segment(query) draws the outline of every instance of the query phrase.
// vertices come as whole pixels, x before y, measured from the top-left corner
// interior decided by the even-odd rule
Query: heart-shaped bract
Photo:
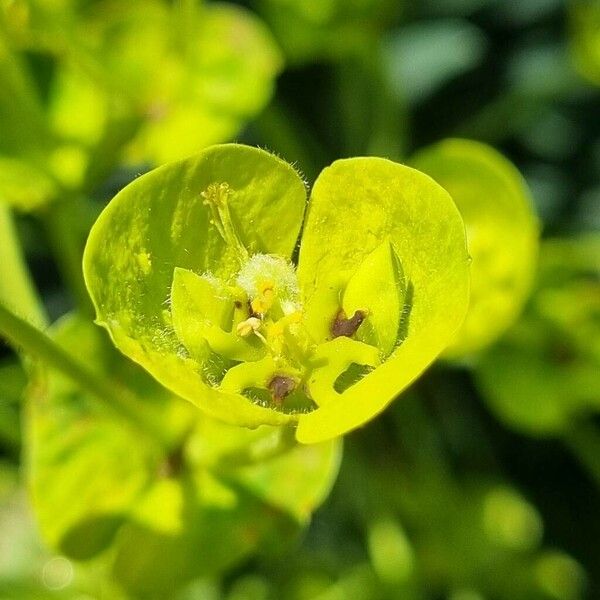
[[[373,418],[441,353],[463,321],[469,296],[468,262],[463,221],[447,191],[421,172],[380,158],[355,158],[337,161],[318,176],[307,207],[304,182],[288,163],[264,151],[236,144],[213,146],[185,161],[165,165],[135,180],[115,197],[92,228],[84,256],[84,274],[101,324],[109,330],[116,347],[145,368],[166,387],[222,421],[244,426],[297,424],[297,440],[309,444],[341,435]],[[296,265],[294,252],[301,229],[300,248]]]

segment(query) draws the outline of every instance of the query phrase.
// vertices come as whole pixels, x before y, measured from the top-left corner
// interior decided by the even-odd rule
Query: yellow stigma
[[[228,184],[224,182],[219,184],[215,183],[210,184],[205,191],[201,192],[201,195],[204,199],[204,204],[210,208],[212,215],[211,222],[215,227],[227,245],[234,250],[241,265],[249,259],[249,254],[243,243],[240,239],[232,220],[229,208],[229,197],[232,191]]]

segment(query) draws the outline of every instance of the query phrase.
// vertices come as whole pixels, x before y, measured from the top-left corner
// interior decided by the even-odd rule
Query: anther
[[[246,337],[251,334],[258,332],[263,322],[257,317],[252,316],[245,320],[241,322],[237,325],[236,330],[237,335],[242,337]]]

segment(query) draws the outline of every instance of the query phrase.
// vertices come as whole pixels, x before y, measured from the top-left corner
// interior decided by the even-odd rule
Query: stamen
[[[241,337],[246,337],[252,333],[256,333],[261,326],[263,322],[258,318],[253,316],[239,323],[236,328],[236,333]]]
[[[236,328],[236,333],[241,337],[246,337],[253,334],[260,339],[262,343],[270,349],[268,342],[264,335],[259,331],[263,323],[261,319],[257,317],[252,316],[247,319],[239,323]]]
[[[211,222],[215,227],[227,245],[234,249],[241,265],[249,259],[249,253],[239,237],[231,217],[228,200],[231,190],[228,184],[224,182],[219,184],[215,183],[210,184],[206,190],[200,193],[204,200],[204,204],[210,208],[212,215]]]

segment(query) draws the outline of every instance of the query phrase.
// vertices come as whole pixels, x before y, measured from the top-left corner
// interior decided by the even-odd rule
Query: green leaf
[[[117,106],[111,106],[108,94],[86,73],[79,70],[73,65],[69,63],[59,63],[51,82],[47,111],[47,119],[53,131],[62,138],[73,144],[79,144],[89,150],[99,143],[107,127],[110,116],[110,112],[114,113],[119,112]],[[75,113],[78,118],[72,118]]]
[[[45,204],[57,194],[57,187],[54,180],[29,162],[6,156],[0,156],[0,201],[6,202],[17,209],[22,210],[34,210]]]
[[[329,492],[339,466],[341,445],[336,441],[308,447],[290,443],[289,430],[268,427],[246,430],[212,421],[153,382],[141,370],[118,354],[99,330],[83,319],[69,316],[52,329],[56,340],[76,358],[92,365],[101,375],[109,375],[132,387],[141,398],[139,408],[160,418],[164,427],[179,443],[169,454],[97,404],[59,373],[39,367],[29,395],[27,410],[27,476],[36,515],[45,541],[54,549],[75,559],[88,559],[109,548],[104,555],[116,579],[130,595],[163,598],[193,578],[205,575],[215,576],[251,554],[266,548],[276,549],[294,538]]]
[[[74,558],[83,559],[93,556],[107,546],[125,518],[131,504],[135,502],[148,482],[148,468],[157,467],[160,459],[156,451],[139,443],[131,444],[134,433],[107,415],[95,414],[86,397],[68,380],[57,373],[38,368],[27,402],[25,435],[28,451],[28,474],[33,503],[41,531],[47,543]],[[81,319],[70,318],[55,328],[56,341],[80,359],[91,358],[97,371],[110,370],[112,352],[101,335]],[[164,404],[165,393],[152,401],[153,409]],[[140,372],[133,371],[134,378]]]
[[[259,4],[261,13],[275,34],[289,61],[293,63],[304,63],[318,59],[333,60],[352,54],[369,42],[373,34],[373,29],[382,28],[384,24],[397,9],[396,0],[322,0],[318,2],[311,0],[261,0]]]
[[[44,0],[18,0],[13,2],[5,2],[0,5],[0,23],[9,40],[15,47],[34,52],[46,52],[59,53],[64,50],[68,38],[74,25],[78,0],[62,0],[58,2],[48,2]]]
[[[565,433],[581,415],[600,410],[600,385],[597,374],[600,368],[600,287],[598,283],[600,247],[600,238],[594,235],[570,240],[552,240],[544,242],[542,246],[538,286],[522,318],[497,345],[481,357],[476,369],[476,381],[490,407],[499,418],[513,428],[536,436],[550,436]]]
[[[385,362],[324,406],[300,418],[297,434],[298,440],[308,443],[339,435],[365,422],[378,413],[425,369],[446,346],[463,320],[468,300],[468,259],[466,251],[464,225],[449,195],[429,177],[413,169],[379,158],[356,158],[338,161],[323,171],[314,185],[302,239],[298,270],[307,325],[315,341],[324,342],[331,336],[330,327],[340,307],[340,298],[364,260],[386,240],[390,240],[400,263],[406,285],[403,320],[400,327],[406,331],[402,342]],[[370,287],[380,280],[381,271],[374,271],[372,280],[365,274],[366,296]],[[395,311],[399,305],[397,297],[392,299],[390,310]]]
[[[342,306],[347,315],[352,315],[358,310],[365,310],[367,314],[365,322],[359,327],[356,338],[380,349],[386,357],[390,354],[400,339],[400,322],[405,303],[406,287],[399,259],[390,241],[386,240],[366,258],[348,282],[343,295]]]
[[[167,165],[139,178],[118,194],[94,225],[87,244],[84,259],[84,271],[87,285],[97,310],[98,321],[108,329],[118,348],[145,368],[166,387],[200,407],[209,414],[231,423],[250,426],[287,423],[294,417],[252,403],[242,396],[218,392],[202,377],[202,366],[184,351],[173,327],[168,307],[174,270],[178,267],[201,273],[210,272],[213,276],[226,280],[239,270],[238,258],[209,223],[211,216],[201,194],[213,183],[228,183],[231,218],[238,228],[242,242],[255,252],[290,257],[296,243],[305,206],[305,189],[302,181],[291,166],[264,151],[238,145],[214,146],[185,161]]]
[[[530,292],[537,258],[539,228],[527,187],[517,169],[501,155],[490,147],[480,143],[466,140],[450,139],[439,143],[418,153],[411,161],[415,166],[427,173],[448,191],[456,203],[466,225],[469,254],[471,258],[471,299],[467,318],[460,332],[446,353],[447,357],[459,357],[476,353],[493,343],[517,318]]]
[[[517,344],[502,343],[483,357],[477,368],[478,385],[491,410],[503,422],[510,427],[528,434],[539,436],[557,435],[567,430],[576,416],[584,412],[582,408],[588,400],[587,391],[583,386],[594,381],[596,371],[588,371],[587,377],[580,367],[564,367],[559,356],[555,360],[542,349],[544,344],[540,343],[519,348]]]
[[[9,48],[4,38],[0,33],[0,130],[2,134],[0,138],[0,202],[6,202],[23,210],[34,209],[48,201],[57,191],[56,183],[48,173],[47,156],[52,154],[53,146],[48,129],[45,123],[41,105],[37,97],[35,87],[21,58]]]
[[[161,1],[137,1],[122,3],[44,3],[28,1],[0,8],[7,34],[0,41],[0,131],[0,199],[30,211],[60,195],[61,187],[78,190],[93,184],[121,160],[131,164],[158,164],[187,156],[207,146],[234,138],[246,121],[262,110],[271,97],[274,79],[281,69],[281,56],[268,30],[252,13],[240,7],[218,3],[196,6],[192,3],[171,6]],[[50,56],[53,62],[46,108],[41,106],[20,54],[7,46],[9,41],[17,49],[32,49]]]
[[[2,84],[0,88],[0,126],[2,133],[0,140],[0,153],[14,152],[20,154],[35,154],[39,156],[46,147],[48,133],[44,125],[42,108],[36,92],[35,86],[22,58],[10,48],[4,35],[0,35],[0,80]]]

